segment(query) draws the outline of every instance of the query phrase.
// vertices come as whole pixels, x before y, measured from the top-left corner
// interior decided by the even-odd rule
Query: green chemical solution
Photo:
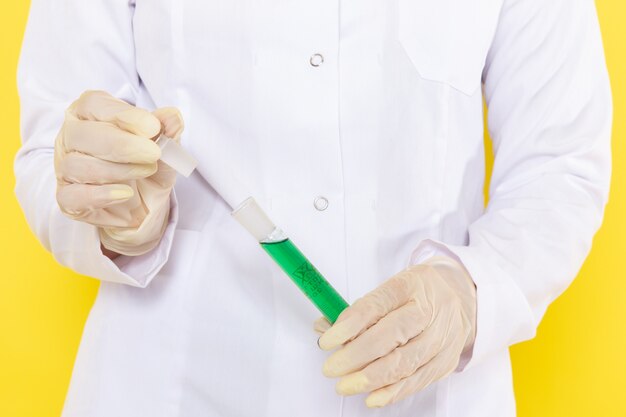
[[[289,239],[276,242],[260,242],[263,248],[275,261],[292,280],[296,284],[331,323],[334,323],[341,312],[348,307],[348,303],[340,295]]]

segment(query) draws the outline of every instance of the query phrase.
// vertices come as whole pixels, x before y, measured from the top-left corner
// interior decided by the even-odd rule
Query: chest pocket
[[[480,85],[482,72],[490,44],[496,27],[502,0],[398,0],[398,40],[421,77],[427,80],[444,83],[467,95],[473,95]]]

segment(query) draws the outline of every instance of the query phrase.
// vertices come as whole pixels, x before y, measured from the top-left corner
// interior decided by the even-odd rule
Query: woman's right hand
[[[146,253],[157,245],[166,227],[169,216],[169,197],[176,180],[176,172],[159,160],[162,152],[153,140],[162,132],[167,136],[179,141],[184,127],[182,117],[177,109],[169,108],[159,109],[152,113],[129,104],[101,91],[87,91],[66,110],[64,123],[55,142],[55,169],[57,180],[56,198],[62,212],[72,219],[98,226],[103,247],[116,253],[134,256]]]

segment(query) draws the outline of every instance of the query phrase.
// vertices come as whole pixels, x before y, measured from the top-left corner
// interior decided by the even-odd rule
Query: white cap
[[[198,161],[174,140],[161,134],[155,143],[161,148],[161,157],[160,159],[183,176],[188,177],[197,166]]]
[[[260,242],[272,234],[276,227],[263,210],[262,210],[253,197],[249,197],[236,208],[231,214],[256,240]]]

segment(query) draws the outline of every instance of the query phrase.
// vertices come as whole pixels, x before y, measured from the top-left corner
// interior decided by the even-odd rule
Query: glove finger
[[[57,178],[69,183],[96,184],[116,183],[131,180],[145,178],[154,174],[157,169],[157,163],[145,164],[117,163],[103,160],[89,155],[77,152],[70,152],[63,157],[57,167]]]
[[[439,323],[435,321],[420,334],[404,345],[398,347],[388,354],[371,363],[361,370],[345,376],[337,383],[336,390],[340,395],[352,395],[376,390],[399,381],[413,374],[421,367],[432,359],[441,349],[442,342],[441,333],[438,328]]]
[[[117,204],[98,210],[94,210],[89,218],[88,222],[94,225],[104,228],[112,228],[135,229],[141,225],[150,212],[150,208],[145,204],[145,197],[141,192],[139,188],[139,184],[142,180],[138,181],[130,181],[126,183],[133,189],[134,195],[123,204]]]
[[[439,353],[410,376],[403,379],[391,385],[386,386],[371,393],[366,399],[366,405],[369,407],[382,407],[398,401],[427,387],[432,383],[445,377],[452,373],[456,368],[459,362],[465,336],[463,331],[459,331]]]
[[[333,353],[326,361],[323,368],[324,375],[328,377],[342,376],[361,369],[372,362],[390,353],[395,349],[421,333],[431,321],[431,314],[415,303],[411,303],[391,312],[353,340],[348,343],[341,349]]]
[[[79,184],[68,184],[64,185],[59,185],[56,194],[57,201],[63,212],[73,218],[80,219],[84,218],[90,211],[96,210],[122,203],[130,199],[134,194],[132,188],[125,184],[111,184],[101,185]]]
[[[314,322],[314,331],[320,336],[330,328],[331,326],[330,322],[324,317],[323,316],[319,318]]]
[[[319,343],[321,348],[325,350],[333,349],[356,337],[387,314],[407,303],[413,290],[408,271],[402,271],[368,294],[358,300],[342,312],[335,323],[320,339]]]
[[[136,135],[145,138],[151,138],[157,135],[161,129],[161,125],[158,119],[147,110],[141,109],[114,97],[103,91],[87,91],[81,95],[79,99],[70,106],[69,112],[82,120],[98,121],[111,123],[119,128]]]
[[[155,110],[152,114],[160,121],[162,133],[166,136],[178,142],[180,141],[180,137],[184,129],[184,121],[182,115],[178,109],[173,107],[167,107]]]
[[[102,185],[80,184],[66,184],[58,187],[57,196],[57,200],[60,206],[69,213],[74,212],[79,212],[87,210],[95,210],[118,204],[128,200],[133,197],[134,193],[131,187],[125,184],[106,184]]]
[[[64,127],[63,144],[66,152],[75,151],[87,154],[111,162],[145,164],[155,163],[161,156],[160,148],[153,141],[122,130],[111,124],[102,122],[90,121],[66,120]]]

